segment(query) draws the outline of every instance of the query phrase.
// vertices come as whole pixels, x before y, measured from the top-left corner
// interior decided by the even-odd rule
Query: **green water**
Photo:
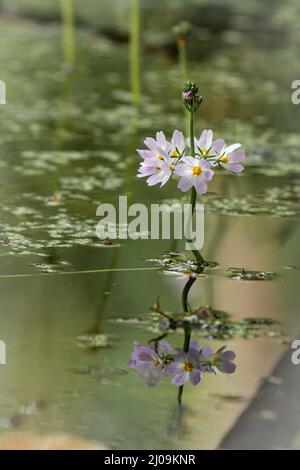
[[[209,445],[236,409],[236,402],[224,399],[228,394],[248,400],[247,389],[262,378],[264,368],[256,365],[259,357],[272,364],[272,357],[282,350],[280,339],[265,337],[251,341],[236,339],[227,342],[237,353],[238,372],[232,377],[207,377],[198,388],[185,387],[186,408],[181,423],[176,422],[176,389],[167,382],[149,390],[127,365],[133,341],[147,342],[153,334],[147,327],[119,322],[147,314],[158,295],[167,311],[180,311],[180,292],[186,280],[158,273],[147,259],[160,257],[165,251],[183,248],[169,241],[122,241],[118,247],[102,247],[95,235],[96,209],[100,202],[117,202],[118,195],[128,195],[131,202],[150,203],[179,197],[174,184],[162,190],[148,187],[135,177],[138,159],[134,149],[142,147],[144,137],[162,128],[169,134],[173,128],[184,129],[184,119],[180,101],[180,69],[175,58],[162,47],[152,53],[146,46],[142,58],[142,103],[138,120],[131,103],[128,43],[117,44],[87,28],[77,30],[76,65],[72,73],[64,64],[59,23],[42,24],[14,17],[0,19],[1,79],[7,83],[7,104],[0,109],[0,213],[1,219],[0,256],[0,336],[7,344],[7,366],[1,366],[0,397],[0,432],[7,432],[6,419],[18,415],[24,404],[42,401],[46,404],[36,413],[21,418],[21,429],[46,433],[62,432],[100,441],[112,448],[201,448]],[[290,9],[277,7],[270,23],[260,30],[254,16],[249,17],[250,34],[236,23],[219,38],[218,48],[212,38],[190,47],[191,78],[198,81],[205,99],[196,123],[197,131],[208,126],[229,140],[243,143],[249,156],[249,168],[241,177],[217,176],[208,195],[204,253],[206,258],[217,262],[219,267],[196,281],[190,297],[194,305],[209,305],[229,312],[235,320],[253,316],[278,318],[285,333],[296,334],[299,297],[299,187],[300,183],[298,122],[300,109],[290,103],[290,84],[297,78],[297,65],[293,58],[298,42],[293,2],[289,2]],[[275,272],[274,280],[253,282],[230,280],[226,270],[231,267]],[[92,352],[79,347],[77,338],[88,333],[107,335],[109,345]],[[153,7],[153,17],[144,35],[151,42],[158,28],[159,12]],[[265,13],[253,2],[262,25]],[[117,20],[103,8],[105,22]],[[278,30],[273,25],[286,31],[281,42],[277,39]],[[176,334],[171,340],[177,345],[182,343],[182,335]]]

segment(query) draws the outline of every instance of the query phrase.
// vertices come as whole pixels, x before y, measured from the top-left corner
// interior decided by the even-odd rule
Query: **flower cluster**
[[[144,378],[149,386],[153,386],[157,384],[159,380],[168,377],[172,377],[171,383],[179,387],[189,380],[194,385],[199,384],[204,373],[215,373],[218,371],[224,373],[231,374],[235,372],[236,366],[234,363],[235,355],[234,351],[225,351],[226,346],[214,353],[211,348],[207,347],[201,348],[197,341],[191,341],[188,353],[178,348],[174,349],[167,341],[163,340],[157,343],[153,342],[146,346],[134,343],[129,366],[137,370],[140,375]]]
[[[207,192],[207,183],[213,179],[215,169],[222,167],[232,173],[240,173],[245,169],[241,163],[245,158],[244,150],[241,148],[241,144],[237,143],[227,146],[223,139],[213,140],[213,130],[203,130],[199,138],[194,140],[194,149],[191,149],[191,144],[190,139],[185,139],[182,131],[174,130],[171,141],[167,140],[165,134],[161,131],[156,133],[156,139],[148,137],[144,142],[148,149],[136,149],[143,160],[140,165],[137,177],[147,177],[147,185],[152,186],[158,184],[164,186],[174,174],[180,177],[178,187],[181,191],[186,192],[194,187],[199,195]]]

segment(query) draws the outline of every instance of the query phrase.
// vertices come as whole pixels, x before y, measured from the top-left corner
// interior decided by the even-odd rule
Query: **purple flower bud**
[[[182,94],[182,99],[185,100],[189,101],[192,100],[195,95],[194,95],[193,91],[189,90],[190,91],[184,91]]]

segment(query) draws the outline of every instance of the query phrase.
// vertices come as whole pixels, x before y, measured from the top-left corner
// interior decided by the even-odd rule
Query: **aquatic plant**
[[[188,82],[186,85],[182,94],[182,99],[189,113],[190,121],[190,137],[185,139],[183,133],[177,130],[174,131],[171,141],[167,140],[165,134],[161,131],[157,132],[156,138],[147,137],[144,142],[148,149],[136,149],[143,160],[140,165],[137,177],[147,177],[147,185],[152,186],[158,184],[163,187],[170,179],[173,175],[180,176],[178,187],[183,192],[189,191],[192,187],[192,201],[196,200],[195,191],[200,195],[207,192],[208,184],[212,179],[215,173],[218,168],[224,168],[232,173],[240,173],[245,169],[241,163],[245,158],[245,154],[239,143],[232,144],[227,146],[224,140],[220,139],[213,141],[213,130],[203,130],[199,138],[195,138],[193,118],[194,113],[202,102],[202,97],[198,95],[198,88],[195,84]]]
[[[179,348],[173,349],[171,345],[166,340],[162,340],[156,343],[152,341],[147,347],[134,342],[134,348],[128,365],[133,368],[144,378],[149,386],[155,386],[161,379],[172,377],[171,383],[180,387],[189,380],[193,385],[199,384],[204,373],[215,373],[218,371],[229,374],[234,373],[236,368],[233,362],[236,354],[232,351],[224,351],[225,347],[221,347],[215,354],[212,349],[208,347],[201,348],[197,341],[192,341],[187,352]]]
[[[179,177],[178,188],[183,192],[191,191],[190,203],[192,208],[191,213],[192,218],[196,209],[197,194],[202,195],[207,192],[208,186],[218,168],[222,168],[233,174],[242,172],[244,168],[241,162],[246,158],[240,142],[226,146],[224,139],[213,140],[213,131],[204,129],[198,139],[194,136],[194,114],[202,103],[203,98],[199,94],[199,88],[195,83],[187,82],[184,87],[182,94],[182,101],[189,114],[189,137],[185,138],[181,131],[175,129],[170,142],[162,131],[157,132],[156,138],[147,137],[144,142],[147,149],[136,149],[142,160],[138,172],[138,177],[146,177],[148,186],[153,186],[158,184],[162,187],[174,176]],[[181,405],[184,383],[189,381],[194,385],[199,384],[204,373],[209,373],[218,371],[229,374],[234,373],[236,368],[234,363],[235,355],[234,351],[225,351],[226,345],[214,353],[211,348],[206,347],[202,348],[197,342],[191,341],[192,325],[184,319],[191,315],[192,310],[188,301],[188,296],[198,274],[202,272],[207,265],[201,253],[192,246],[191,250],[195,258],[197,267],[196,272],[190,272],[182,293],[184,340],[183,348],[173,349],[171,345],[163,339],[167,332],[145,346],[135,343],[129,366],[135,369],[145,378],[148,385],[156,385],[159,380],[172,375],[171,383],[179,387],[178,394],[178,404]]]

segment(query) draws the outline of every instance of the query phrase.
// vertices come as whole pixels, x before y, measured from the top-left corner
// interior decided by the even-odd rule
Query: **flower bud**
[[[182,94],[182,99],[185,100],[189,101],[193,99],[194,95],[192,91],[186,91],[188,92],[183,91]]]
[[[185,105],[189,112],[195,112],[201,103],[202,103],[203,97],[198,94],[198,87],[195,83],[191,82],[187,82],[184,87],[182,94],[182,99]]]

